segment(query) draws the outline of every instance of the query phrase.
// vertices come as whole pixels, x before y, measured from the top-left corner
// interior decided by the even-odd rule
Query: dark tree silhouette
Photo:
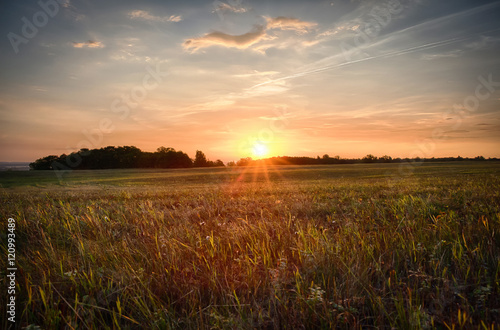
[[[196,152],[195,159],[193,165],[195,167],[208,167],[209,164],[205,155],[202,151],[198,150]]]
[[[191,167],[192,163],[188,155],[180,151],[176,151],[172,148],[159,147],[154,155],[154,167],[161,168],[180,168]]]
[[[52,164],[52,163],[56,162],[59,158],[60,157],[53,155],[52,155],[39,159],[32,163],[30,163],[30,169],[37,170],[49,170],[53,169]]]
[[[362,160],[365,163],[372,163],[377,161],[377,157],[371,154],[366,155]]]
[[[389,155],[385,155],[381,157],[380,156],[379,160],[384,163],[388,163],[392,162],[392,157],[388,156]]]
[[[68,155],[63,154],[60,156],[50,156],[39,159],[29,165],[32,170],[48,170],[93,169],[135,168],[186,168],[192,166],[192,162],[188,155],[180,151],[176,151],[172,148],[159,147],[155,153],[147,152],[142,152],[139,148],[132,146],[117,147],[111,146],[98,149],[82,149],[78,152],[75,152]]]
[[[236,165],[239,166],[246,166],[251,164],[252,160],[251,156],[246,158],[242,158],[238,161],[237,161]]]

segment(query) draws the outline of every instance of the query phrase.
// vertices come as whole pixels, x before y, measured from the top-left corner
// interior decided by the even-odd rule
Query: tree
[[[172,148],[159,147],[154,155],[155,162],[154,163],[154,167],[163,168],[187,168],[192,166],[192,162],[188,155],[180,151],[176,151]]]
[[[161,146],[162,147],[157,148],[156,152],[158,153],[162,153],[175,152],[175,149],[173,148]]]
[[[30,167],[31,170],[49,170],[53,169],[52,164],[53,163],[59,160],[59,157],[55,155],[51,155],[43,158],[38,159],[34,162],[30,163],[29,167]]]
[[[251,157],[245,157],[247,158],[242,158],[238,161],[237,161],[236,165],[239,166],[247,166],[251,163],[252,159]]]
[[[384,163],[388,163],[392,162],[392,157],[388,156],[389,155],[385,155],[381,157],[378,159]]]
[[[195,159],[193,165],[195,167],[206,167],[208,166],[208,162],[206,157],[204,153],[202,151],[198,150],[196,152]]]
[[[363,158],[362,161],[365,163],[372,163],[376,161],[377,159],[377,157],[371,154],[369,154]]]

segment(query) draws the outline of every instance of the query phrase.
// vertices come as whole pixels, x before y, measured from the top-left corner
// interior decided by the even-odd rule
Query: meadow
[[[49,329],[104,329],[108,328],[273,329],[353,328],[410,329],[492,329],[500,327],[500,162],[451,162],[447,163],[426,163],[400,171],[400,164],[375,164],[159,170],[107,170],[70,172],[60,181],[52,171],[0,172],[1,230],[2,242],[6,242],[8,217],[16,219],[17,307],[17,327]],[[1,287],[6,288],[7,248],[2,244],[1,263]],[[0,293],[2,329],[10,325],[5,317],[6,294]]]

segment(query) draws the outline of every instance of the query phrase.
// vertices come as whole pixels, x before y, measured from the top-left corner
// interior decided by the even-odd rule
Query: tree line
[[[180,168],[203,167],[222,167],[226,165],[219,159],[215,161],[208,160],[204,153],[198,150],[193,160],[187,154],[181,151],[177,151],[173,148],[160,147],[154,152],[145,152],[134,146],[127,146],[119,147],[109,146],[98,149],[82,149],[69,155],[63,154],[59,156],[53,155],[38,159],[30,164],[30,170],[58,170],[81,169],[109,169],[132,168]],[[249,157],[227,163],[228,166],[282,165],[317,165],[340,164],[375,163],[429,162],[442,162],[467,160],[482,161],[486,160],[482,155],[474,158],[453,157],[429,158],[393,158],[386,155],[379,157],[369,154],[362,158],[342,158],[338,156],[331,157],[326,154],[321,157],[300,157],[282,156],[256,160]],[[488,160],[497,160],[495,157]]]
[[[195,159],[191,159],[187,154],[181,151],[177,151],[173,148],[160,147],[154,152],[145,152],[134,146],[127,146],[119,147],[110,146],[98,149],[82,149],[67,155],[63,154],[59,156],[53,155],[38,159],[34,162],[30,163],[30,169],[35,170],[57,170],[80,169],[110,169],[133,168],[175,168],[208,167],[225,166],[221,160],[212,161],[208,160],[204,153],[198,150],[195,155]]]
[[[236,162],[229,162],[227,166],[243,166],[266,165],[319,165],[342,164],[376,163],[392,163],[425,162],[438,162],[461,161],[482,161],[486,160],[483,156],[478,156],[474,158],[464,158],[460,156],[455,157],[423,158],[418,157],[414,158],[393,158],[390,156],[386,155],[379,157],[369,154],[361,158],[342,158],[339,156],[330,157],[327,153],[321,157],[304,157],[282,156],[275,157],[264,159],[254,160],[250,157],[242,158]],[[488,160],[499,160],[496,158],[490,158]]]

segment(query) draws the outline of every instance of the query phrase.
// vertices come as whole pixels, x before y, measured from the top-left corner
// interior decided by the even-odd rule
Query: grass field
[[[16,219],[17,305],[17,327],[33,325],[43,329],[130,328],[231,328],[298,329],[305,328],[492,329],[500,326],[500,162],[454,162],[445,164],[427,163],[402,171],[399,164],[368,164],[300,167],[167,170],[123,170],[77,171],[70,173],[61,181],[51,172],[0,172],[1,195],[2,243],[7,240],[7,218]],[[7,248],[2,244],[1,287],[6,288]],[[1,292],[1,314],[6,315],[6,294]],[[2,329],[10,323],[2,316]]]

